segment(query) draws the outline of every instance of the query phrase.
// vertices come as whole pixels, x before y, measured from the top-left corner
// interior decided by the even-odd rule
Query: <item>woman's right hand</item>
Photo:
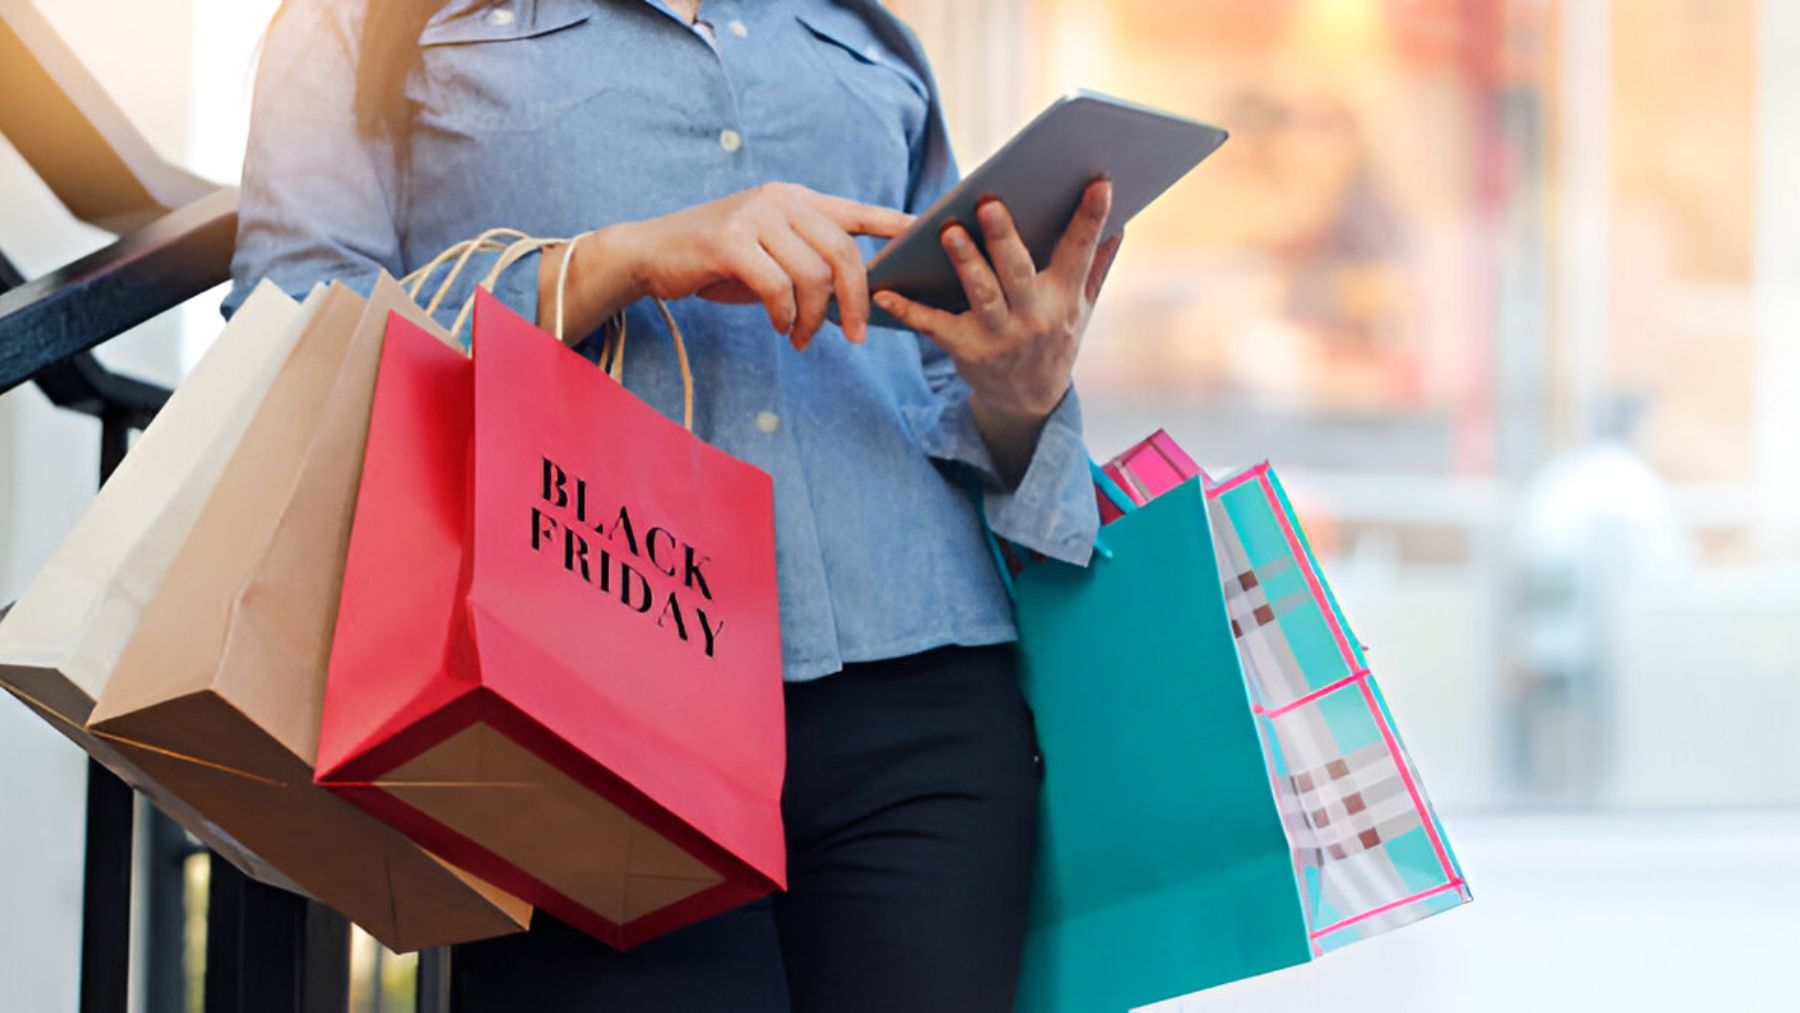
[[[608,226],[590,235],[579,246],[571,264],[565,306],[567,340],[577,341],[622,307],[646,295],[672,300],[694,295],[721,302],[762,303],[775,330],[787,336],[796,349],[805,349],[825,321],[828,304],[835,293],[842,329],[851,342],[865,341],[870,302],[864,265],[853,235],[895,236],[914,220],[905,213],[817,193],[796,184],[772,183],[657,218]],[[553,313],[559,254],[552,250],[543,257],[540,273],[540,324]]]

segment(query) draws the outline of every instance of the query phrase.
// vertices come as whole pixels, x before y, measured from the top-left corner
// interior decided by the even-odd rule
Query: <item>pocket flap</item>
[[[459,0],[448,5],[430,20],[421,34],[419,44],[423,47],[518,40],[541,36],[585,22],[592,16],[591,0],[506,0],[498,4],[487,0]]]
[[[901,76],[921,98],[929,98],[926,86],[915,70],[902,58],[891,51],[857,13],[837,7],[795,14],[796,20],[815,36],[846,51],[861,63],[885,68]]]

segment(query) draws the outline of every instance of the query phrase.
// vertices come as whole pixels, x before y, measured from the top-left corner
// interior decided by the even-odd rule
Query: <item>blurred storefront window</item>
[[[1800,572],[1795,553],[1800,504],[1788,462],[1800,458],[1800,352],[1799,216],[1780,188],[1800,159],[1785,53],[1800,52],[1800,15],[1778,0],[1111,0],[908,0],[891,4],[917,26],[936,62],[961,162],[972,167],[1057,94],[1094,88],[1223,125],[1232,141],[1133,222],[1078,367],[1093,451],[1101,457],[1162,426],[1211,466],[1271,459],[1282,469],[1440,797],[1457,804],[1655,805],[1800,803]],[[1745,720],[1731,701],[1757,701],[1758,718]]]

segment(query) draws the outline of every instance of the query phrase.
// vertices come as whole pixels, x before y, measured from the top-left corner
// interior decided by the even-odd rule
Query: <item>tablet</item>
[[[974,214],[978,202],[991,195],[1005,202],[1037,267],[1045,268],[1088,183],[1103,175],[1113,181],[1113,203],[1102,238],[1116,234],[1136,214],[1223,144],[1229,134],[1223,129],[1091,91],[1079,91],[1058,99],[880,250],[867,265],[870,291],[890,290],[951,313],[968,309],[963,287],[939,241],[942,227],[959,220],[986,254],[982,232]],[[898,321],[871,305],[871,325],[895,327]]]

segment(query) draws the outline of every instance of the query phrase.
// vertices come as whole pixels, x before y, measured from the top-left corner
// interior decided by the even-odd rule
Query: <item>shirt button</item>
[[[735,130],[727,128],[721,131],[719,135],[719,145],[727,152],[736,152],[742,145],[743,139],[740,133]]]
[[[767,435],[775,432],[779,425],[779,418],[774,412],[762,411],[756,417],[756,424],[759,430]]]
[[[873,43],[864,48],[863,52],[864,56],[872,62],[880,62],[881,51],[879,47]]]
[[[514,11],[504,8],[495,8],[486,15],[486,19],[489,24],[496,26],[504,26],[511,25],[515,19]]]
[[[741,20],[733,19],[728,23],[727,27],[730,33],[740,39],[748,37],[748,28]]]

